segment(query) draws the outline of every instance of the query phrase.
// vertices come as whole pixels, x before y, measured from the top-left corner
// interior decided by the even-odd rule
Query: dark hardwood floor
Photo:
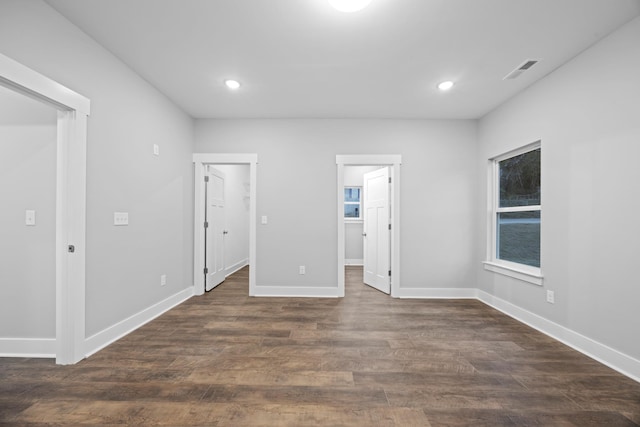
[[[61,425],[342,426],[634,426],[640,424],[640,384],[474,300],[397,300],[361,284],[362,269],[350,267],[347,272],[347,294],[344,299],[248,298],[248,269],[241,270],[206,296],[193,298],[75,366],[56,366],[52,360],[28,359],[0,359],[0,425]]]

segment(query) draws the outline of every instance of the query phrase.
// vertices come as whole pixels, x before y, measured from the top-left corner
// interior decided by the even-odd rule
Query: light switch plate
[[[154,155],[159,156],[159,145],[157,144],[153,144],[153,153]]]
[[[265,216],[264,214],[261,218],[261,223],[263,224],[267,224],[268,222],[266,214]]]
[[[26,210],[25,217],[25,224],[28,226],[35,226],[36,224],[36,211],[34,210]]]
[[[128,219],[128,213],[126,212],[114,212],[114,225],[117,226],[124,226],[129,224]]]

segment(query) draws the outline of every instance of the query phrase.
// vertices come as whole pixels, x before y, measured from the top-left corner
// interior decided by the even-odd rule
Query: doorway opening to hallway
[[[338,278],[339,296],[345,296],[345,274],[355,274],[358,266],[361,266],[363,283],[384,293],[396,296],[399,288],[399,235],[400,167],[401,159],[399,155],[336,155],[338,192]]]

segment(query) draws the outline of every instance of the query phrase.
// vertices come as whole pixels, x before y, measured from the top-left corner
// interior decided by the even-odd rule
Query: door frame
[[[257,163],[258,157],[256,153],[195,153],[193,157],[194,167],[194,187],[195,191],[194,206],[194,295],[203,295],[205,291],[205,284],[203,280],[204,264],[204,236],[202,232],[204,221],[205,194],[204,177],[206,173],[206,167],[210,165],[248,164],[250,168],[249,184],[250,188],[249,196],[250,200],[249,251],[249,296],[255,296],[256,290],[256,242],[257,220],[257,191],[256,187],[257,179]]]
[[[345,238],[344,215],[344,166],[366,166],[370,165],[389,166],[392,183],[390,200],[391,209],[391,297],[399,297],[400,282],[400,175],[401,155],[380,155],[376,154],[360,155],[336,155],[337,173],[337,193],[338,255],[337,259],[338,271],[338,297],[345,297]]]
[[[58,110],[57,124],[56,155],[56,247],[55,252],[56,264],[56,334],[54,354],[57,364],[72,364],[84,359],[85,324],[86,194],[86,166],[87,118],[90,113],[90,100],[60,84],[0,53],[0,84],[17,92],[46,103]],[[70,254],[69,245],[74,246],[74,252]]]

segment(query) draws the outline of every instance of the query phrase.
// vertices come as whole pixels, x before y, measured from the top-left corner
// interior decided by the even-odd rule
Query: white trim
[[[478,300],[551,337],[586,355],[636,381],[640,383],[640,361],[608,346],[526,310],[481,290],[477,290]]]
[[[227,277],[233,274],[248,265],[249,265],[249,261],[248,258],[246,258],[230,266],[225,268],[225,277]]]
[[[402,160],[401,155],[377,155],[371,154],[367,155],[356,154],[352,155],[336,155],[337,175],[337,228],[338,240],[337,244],[338,296],[343,298],[345,294],[345,243],[344,220],[344,166],[371,165],[389,166],[392,183],[391,190],[391,223],[392,227],[391,234],[391,297],[399,297],[400,289],[400,180],[400,167]]]
[[[87,98],[1,54],[0,55],[0,85],[8,87],[18,92],[51,105],[58,110],[56,152],[57,150],[56,171],[56,338],[55,354],[57,364],[72,364],[82,359],[82,349],[85,331],[85,263],[86,241],[86,168],[87,118],[90,112],[90,102]],[[70,244],[74,245],[75,253],[69,253],[67,249]]]
[[[204,170],[207,165],[214,164],[248,164],[250,168],[250,210],[249,241],[249,263],[251,267],[249,273],[249,296],[255,295],[257,271],[256,260],[257,204],[257,166],[258,156],[254,153],[195,153],[192,160],[195,164],[194,177],[195,184],[194,213],[194,295],[204,295],[204,234],[198,224],[204,224]]]
[[[528,212],[541,211],[541,205],[526,205],[526,206],[504,207],[496,207],[496,212],[499,213],[522,212]]]
[[[345,259],[344,263],[348,266],[363,266],[364,259]]]
[[[16,357],[39,358],[54,358],[56,349],[56,338],[0,338],[0,357]]]
[[[193,296],[193,287],[189,287],[181,291],[107,328],[86,339],[84,346],[84,353],[86,358],[92,355],[121,338],[141,327],[145,324],[184,302]]]
[[[484,269],[489,271],[507,276],[539,286],[542,286],[544,278],[540,269],[539,268],[531,267],[530,269],[526,268],[527,266],[515,263],[484,261]]]
[[[335,298],[339,297],[337,288],[333,285],[329,287],[300,287],[278,286],[257,286],[255,292],[254,296],[265,297],[299,297],[322,298]]]
[[[73,110],[84,116],[90,115],[90,100],[83,96],[6,56],[0,53],[0,85],[4,85],[33,98],[49,103],[59,110]]]
[[[337,283],[337,293],[340,298],[345,296],[345,233],[344,216],[344,199],[343,195],[344,183],[344,164],[337,162],[337,193],[338,197],[337,208],[338,225],[337,230],[338,249],[337,254],[337,268],[338,272]]]
[[[474,288],[399,288],[398,298],[417,299],[477,299],[476,289]]]
[[[497,162],[513,157],[541,148],[541,139],[533,142],[509,151],[493,156],[489,160],[493,162]]]

